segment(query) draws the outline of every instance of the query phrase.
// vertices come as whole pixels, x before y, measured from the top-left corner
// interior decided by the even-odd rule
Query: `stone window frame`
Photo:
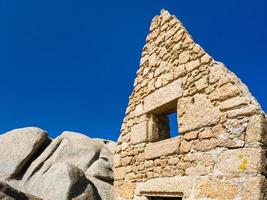
[[[181,137],[178,134],[177,137],[169,137],[157,138],[153,133],[153,128],[151,128],[151,118],[153,118],[153,115],[157,115],[167,113],[177,113],[177,125],[178,123],[178,111],[177,107],[178,99],[182,97],[183,93],[183,90],[181,86],[181,80],[177,80],[172,82],[156,91],[144,98],[143,102],[137,105],[134,112],[135,117],[141,119],[138,124],[133,125],[131,128],[131,143],[134,145],[141,143],[155,143],[174,138]]]
[[[147,118],[148,118],[147,131],[147,142],[158,142],[169,139],[178,137],[179,135],[172,137],[171,138],[170,130],[171,132],[171,127],[169,115],[174,113],[176,114],[177,122],[176,120],[177,126],[177,132],[179,132],[178,119],[178,114],[177,105],[178,99],[176,99],[169,102],[159,107],[155,110],[153,110],[146,114]]]

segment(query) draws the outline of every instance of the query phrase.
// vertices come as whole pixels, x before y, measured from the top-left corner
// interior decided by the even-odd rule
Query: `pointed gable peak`
[[[158,88],[166,84],[171,81],[181,77],[186,73],[188,73],[199,67],[202,64],[209,64],[212,59],[199,45],[194,42],[192,38],[182,24],[176,17],[172,15],[166,10],[161,10],[160,15],[153,17],[150,27],[150,31],[146,38],[146,43],[143,49],[142,56],[140,63],[140,67],[137,73],[137,78],[135,81],[135,86],[142,81],[144,86],[146,83],[144,80],[150,79],[152,77],[157,77],[156,79],[155,88]],[[148,93],[154,91],[149,89]],[[138,85],[135,90],[139,89]]]
[[[161,9],[159,17],[158,15],[153,18],[151,23],[150,30],[151,31],[152,31],[157,28],[164,25],[166,26],[165,24],[172,20],[173,20],[172,23],[173,25],[176,21],[177,22],[181,25],[181,22],[174,16],[169,13],[170,12],[164,9]]]

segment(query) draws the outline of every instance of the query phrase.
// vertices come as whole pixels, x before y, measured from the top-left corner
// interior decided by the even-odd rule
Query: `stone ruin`
[[[156,16],[152,21],[143,51],[132,94],[129,98],[129,103],[127,108],[114,158],[114,176],[115,200],[201,200],[260,200],[267,199],[265,171],[266,163],[266,120],[265,115],[259,104],[239,78],[231,72],[221,63],[216,61],[197,44],[193,40],[179,20],[163,9],[160,16]],[[170,130],[168,117],[169,113],[178,113],[179,136],[170,138]]]
[[[160,16],[156,16],[152,21],[146,45],[144,45],[140,66],[123,123],[117,145],[111,141],[91,138],[75,132],[64,132],[52,141],[42,129],[32,127],[12,130],[0,136],[0,199],[13,200],[86,200],[230,200],[267,200],[266,173],[266,140],[267,126],[265,114],[246,86],[231,72],[221,63],[214,60],[194,41],[179,21],[163,9]],[[170,114],[176,114],[178,127],[176,137],[171,137]]]

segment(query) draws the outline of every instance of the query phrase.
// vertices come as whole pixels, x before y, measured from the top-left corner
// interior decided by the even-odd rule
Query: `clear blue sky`
[[[12,129],[27,126],[37,126],[48,131],[51,137],[57,136],[64,130],[71,130],[86,133],[92,137],[101,137],[116,140],[119,135],[119,131],[138,66],[142,47],[143,47],[151,19],[160,12],[161,7],[167,9],[181,20],[196,41],[209,53],[216,59],[223,62],[246,83],[265,111],[267,110],[267,14],[266,10],[267,4],[265,0],[228,0],[220,1],[208,0],[204,1],[150,0],[81,0],[77,1],[65,0],[0,0],[0,65],[1,69],[0,88],[1,93],[0,104],[0,134]]]

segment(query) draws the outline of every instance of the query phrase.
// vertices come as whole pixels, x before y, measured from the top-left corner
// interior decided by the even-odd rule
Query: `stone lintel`
[[[173,110],[173,107],[176,108],[177,99],[183,96],[183,90],[181,86],[181,81],[182,80],[178,79],[163,87],[157,90],[151,94],[144,98],[144,100],[143,104],[140,104],[136,106],[135,112],[135,116],[139,116],[145,113],[153,112],[155,114],[164,112],[168,112],[168,110],[175,111],[177,110]]]
[[[156,196],[175,197],[173,196],[180,197],[186,196],[188,197],[192,191],[194,182],[195,182],[195,178],[193,177],[175,176],[177,177],[166,177],[151,179],[145,182],[143,182],[137,183],[136,188],[135,194],[141,196]]]

